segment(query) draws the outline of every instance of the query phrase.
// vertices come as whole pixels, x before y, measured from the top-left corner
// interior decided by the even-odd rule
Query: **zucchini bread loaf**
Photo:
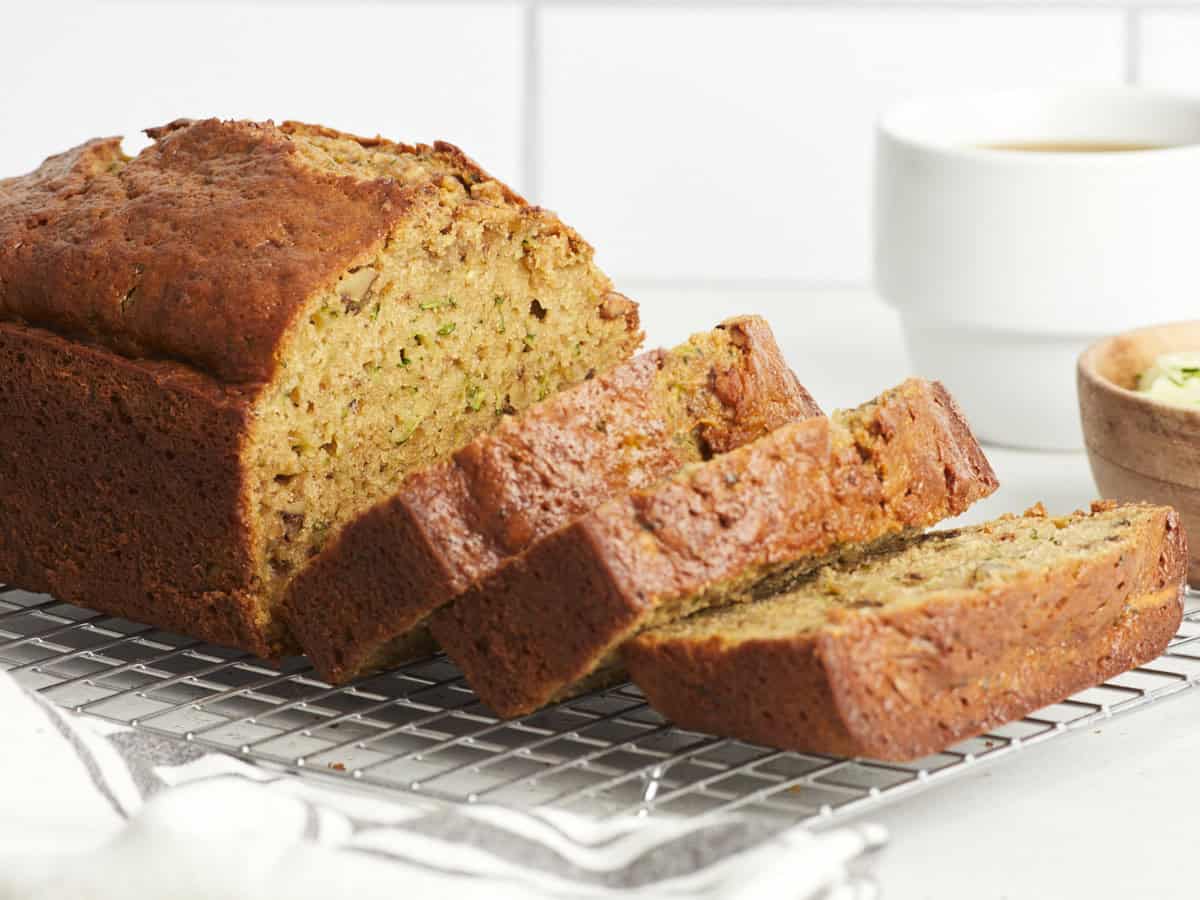
[[[446,461],[410,475],[398,493],[360,514],[292,581],[283,606],[289,627],[321,675],[339,682],[431,649],[424,620],[431,612],[494,571],[509,557],[614,495],[645,486],[685,465],[751,441],[786,423],[821,413],[786,365],[764,319],[741,316],[668,351],[652,350],[532,407],[472,441]]]
[[[593,685],[617,665],[616,649],[636,632],[709,606],[744,600],[757,582],[759,591],[794,578],[839,555],[899,536],[958,513],[996,488],[995,476],[955,404],[940,384],[913,379],[858,409],[787,425],[748,445],[687,468],[660,483],[610,501],[544,539],[430,618],[433,634],[486,705],[505,718],[526,713],[560,696],[582,680]]]
[[[509,414],[628,357],[640,341],[636,309],[594,266],[590,246],[549,212],[529,205],[450,144],[407,146],[306,125],[206,120],[150,129],[154,144],[130,160],[116,138],[94,140],[50,159],[30,175],[0,181],[0,478],[0,581],[271,657],[293,648],[276,609],[287,580],[343,523],[397,487],[408,470],[436,461]]]
[[[851,564],[826,567],[795,588],[758,602],[707,612],[639,634],[622,649],[631,675],[653,705],[679,725],[792,750],[902,760],[920,757],[1048,705],[1160,655],[1180,624],[1187,560],[1185,536],[1175,511],[1162,507],[1103,503],[1086,513],[1051,519],[1039,506],[1022,517],[1008,516],[978,527],[923,535],[904,548]]]

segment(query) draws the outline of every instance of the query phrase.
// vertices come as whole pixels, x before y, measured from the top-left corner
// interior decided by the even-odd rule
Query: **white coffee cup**
[[[899,310],[912,360],[919,374],[942,380],[958,399],[980,438],[991,443],[1045,449],[1079,449],[1082,445],[1074,377],[1076,356],[1095,339],[1133,326],[1200,316],[1200,101],[1125,87],[1051,92],[1015,92],[919,99],[898,104],[882,117],[877,134],[875,201],[875,279],[880,295]],[[1139,145],[1160,148],[1106,152],[994,149],[995,145],[1035,144]]]

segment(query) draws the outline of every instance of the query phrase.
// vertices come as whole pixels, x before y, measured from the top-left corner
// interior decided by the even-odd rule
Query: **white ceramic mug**
[[[1196,318],[1200,311],[1200,100],[1126,88],[1057,92],[1015,92],[922,99],[904,102],[886,113],[878,126],[875,181],[875,279],[880,294],[900,311],[910,352],[918,374],[941,379],[961,403],[981,440],[998,444],[1045,449],[1079,449],[1082,445],[1075,391],[1074,360],[1085,347],[1105,334],[1164,320]],[[987,149],[985,145],[1034,143],[1151,144],[1159,149],[1113,152],[1064,152]]]

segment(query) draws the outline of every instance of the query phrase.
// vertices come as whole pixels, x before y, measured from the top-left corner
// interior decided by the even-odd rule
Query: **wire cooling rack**
[[[801,822],[818,827],[942,782],[967,769],[1200,684],[1200,594],[1188,594],[1181,631],[1160,659],[947,751],[907,764],[784,752],[674,727],[649,707],[631,683],[591,693],[513,721],[501,721],[477,700],[453,665],[440,655],[340,688],[317,679],[304,659],[291,659],[278,669],[247,655],[0,585],[0,667],[59,705],[89,715],[228,752],[276,768],[452,802],[488,802],[569,809],[594,816],[702,814],[739,809],[788,823]]]

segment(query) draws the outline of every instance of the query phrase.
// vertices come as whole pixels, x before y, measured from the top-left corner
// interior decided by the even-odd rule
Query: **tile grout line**
[[[1127,85],[1138,85],[1141,78],[1141,11],[1137,8],[1132,6],[1125,9],[1124,24],[1125,58],[1124,63],[1124,80]]]
[[[991,11],[1011,10],[1025,12],[1047,10],[1071,10],[1120,11],[1123,7],[1106,0],[682,0],[564,0],[533,0],[530,6],[545,7],[607,9],[676,9],[685,14],[690,10],[713,9],[853,9],[877,11],[894,10],[944,11],[948,10]],[[1125,11],[1170,10],[1196,10],[1195,0],[1126,0]],[[468,3],[476,0],[456,0]]]
[[[1014,10],[1023,11],[1077,9],[1119,11],[1124,8],[1145,11],[1183,11],[1200,12],[1196,0],[1127,0],[1121,5],[1108,0],[534,0],[534,5],[571,8],[579,7],[633,9],[641,7],[655,9],[669,8],[682,10],[722,8],[726,9],[801,8],[889,10]],[[432,6],[430,0],[354,0],[353,6]],[[261,0],[265,7],[316,6],[328,4],[328,0]],[[487,4],[478,0],[439,0],[437,5],[452,6],[482,6]],[[153,6],[161,0],[130,0],[132,5]]]
[[[1044,10],[1177,11],[1200,13],[1200,4],[1195,0],[1127,0],[1121,5],[1108,0],[533,0],[521,6],[609,9],[677,9],[684,13],[694,9],[830,9],[950,11],[954,10],[983,11],[1013,10],[1027,12]],[[354,6],[431,6],[430,0],[355,0]],[[265,7],[316,6],[325,4],[329,0],[261,0]],[[439,6],[482,6],[481,0],[439,0]],[[160,0],[129,0],[134,5],[153,6]]]
[[[523,12],[523,98],[521,132],[521,193],[533,203],[539,203],[541,198],[542,81],[541,52],[541,10],[539,0],[531,0],[525,4]]]
[[[870,281],[831,281],[792,279],[769,279],[671,278],[624,277],[613,275],[621,288],[631,290],[674,290],[683,291],[700,290],[745,293],[789,291],[793,292],[868,291],[874,289]]]

